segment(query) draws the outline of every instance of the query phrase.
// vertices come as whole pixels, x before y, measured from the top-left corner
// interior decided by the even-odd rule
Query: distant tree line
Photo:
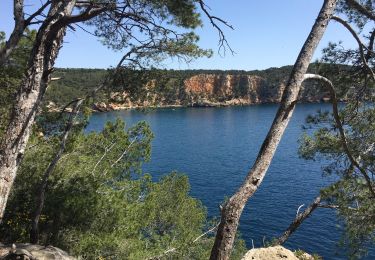
[[[124,91],[128,92],[130,97],[134,99],[146,99],[146,95],[151,90],[145,90],[146,84],[154,79],[155,87],[153,93],[163,97],[167,102],[172,103],[177,100],[187,98],[184,87],[184,81],[194,76],[201,74],[211,74],[225,77],[226,75],[257,76],[264,79],[265,96],[269,95],[280,87],[280,84],[285,83],[292,69],[292,66],[284,66],[279,68],[271,68],[263,70],[243,71],[245,70],[176,70],[158,69],[138,70],[124,69],[115,75],[112,84],[96,94],[95,99],[97,102],[102,101],[106,102],[110,97],[111,92],[119,92]],[[58,106],[62,106],[77,97],[83,96],[87,93],[94,90],[107,75],[108,70],[100,69],[66,68],[57,68],[53,75],[57,80],[52,82],[46,93],[45,103],[52,101]],[[330,77],[340,74],[349,76],[353,69],[350,65],[313,63],[309,66],[309,71]],[[327,92],[320,82],[307,82],[304,89],[305,95],[315,95],[318,93]],[[238,84],[234,89],[234,98],[246,96],[248,86],[247,82],[239,80]],[[340,89],[337,94],[339,98],[345,97],[350,89],[350,83],[346,84],[340,84]]]

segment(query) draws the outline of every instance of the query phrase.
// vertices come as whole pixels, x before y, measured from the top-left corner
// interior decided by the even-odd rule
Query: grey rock
[[[0,244],[0,260],[12,260],[16,259],[25,260],[73,260],[77,258],[70,256],[64,251],[58,248],[51,246],[44,246],[32,244],[25,243],[23,244],[17,244],[13,246],[6,245]]]

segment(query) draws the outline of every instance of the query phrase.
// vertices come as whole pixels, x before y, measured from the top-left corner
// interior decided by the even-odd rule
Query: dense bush
[[[207,258],[213,242],[212,238],[205,236],[195,242],[193,241],[208,228],[205,209],[200,201],[189,196],[189,184],[186,176],[174,173],[165,176],[158,182],[153,182],[150,175],[142,173],[142,163],[150,158],[152,134],[148,125],[142,122],[126,130],[123,122],[119,120],[107,124],[102,132],[86,134],[76,128],[68,144],[67,149],[49,180],[46,201],[40,223],[40,243],[45,244],[52,244],[67,250],[72,254],[88,259],[96,259],[102,257],[106,259],[142,259],[162,255],[168,249],[177,248],[167,255],[175,259],[200,259]],[[35,206],[35,195],[39,189],[43,173],[59,145],[59,134],[44,137],[35,134],[30,142],[10,198],[3,224],[0,229],[0,240],[4,242],[27,242],[29,238],[30,224],[30,217]],[[238,258],[243,254],[245,248],[243,242],[238,241],[236,254]],[[36,133],[41,129],[36,127]]]

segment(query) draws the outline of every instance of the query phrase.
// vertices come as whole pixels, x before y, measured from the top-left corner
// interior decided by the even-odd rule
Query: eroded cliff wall
[[[185,106],[217,106],[246,105],[268,103],[276,103],[280,101],[285,84],[284,80],[277,84],[272,84],[266,79],[256,75],[236,74],[198,74],[184,79],[179,85],[176,81],[175,85],[168,83],[169,87],[161,85],[155,80],[151,81],[145,85],[143,98],[134,99],[130,94],[125,91],[111,93],[108,102],[101,102],[96,104],[95,109],[102,111],[141,107],[162,107]],[[318,102],[326,99],[325,93],[317,90],[320,87],[309,85],[300,93],[300,102]]]

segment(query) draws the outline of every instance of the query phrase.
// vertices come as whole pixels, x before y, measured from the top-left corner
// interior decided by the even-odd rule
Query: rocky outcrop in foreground
[[[70,256],[64,251],[58,248],[51,246],[44,246],[31,244],[25,243],[27,244],[22,244],[4,245],[0,243],[0,260],[11,260],[15,259],[28,260],[72,260],[77,259]]]
[[[310,255],[306,253],[302,254],[297,257],[293,252],[281,246],[273,246],[275,247],[262,248],[258,248],[252,249],[246,253],[242,260],[296,260],[314,260],[314,258]]]

